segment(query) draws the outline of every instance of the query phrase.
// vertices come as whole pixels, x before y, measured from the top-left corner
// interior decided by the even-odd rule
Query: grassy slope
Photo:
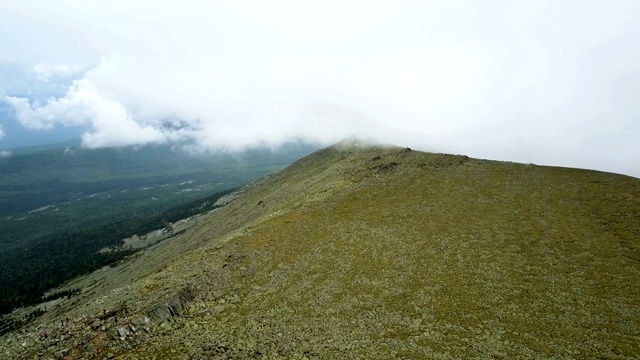
[[[164,296],[170,296],[184,286],[191,286],[197,295],[188,314],[137,338],[138,347],[120,352],[120,357],[150,358],[184,354],[197,358],[221,354],[244,357],[268,354],[274,357],[363,358],[592,358],[596,357],[633,358],[640,354],[640,180],[607,173],[476,160],[460,156],[428,154],[394,148],[346,147],[329,148],[315,153],[250,188],[232,204],[204,218],[197,228],[166,244],[164,251],[146,252],[146,264],[163,255],[166,266],[126,288],[126,295],[109,293],[100,304],[77,306],[75,316],[100,311],[98,307],[124,304],[141,317]],[[189,253],[173,261],[167,254]]]

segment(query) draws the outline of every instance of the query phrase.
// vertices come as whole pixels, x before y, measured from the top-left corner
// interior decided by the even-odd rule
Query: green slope
[[[133,261],[126,267],[132,271],[146,263],[145,275],[133,276],[132,283],[116,276],[106,279],[99,306],[87,291],[73,305],[60,303],[60,315],[43,316],[43,325],[56,323],[56,316],[71,316],[78,324],[64,340],[89,339],[69,347],[68,358],[113,356],[117,358],[312,358],[325,359],[506,358],[539,359],[606,358],[633,359],[640,355],[640,179],[591,171],[478,160],[460,156],[423,153],[399,148],[370,146],[354,140],[315,152],[281,172],[245,189],[234,202],[205,217],[190,231]],[[112,318],[99,319],[103,307],[129,313],[126,322],[149,329],[130,333],[118,340]],[[38,343],[25,352],[8,336],[9,348],[26,356],[41,348]],[[96,321],[106,327],[87,330],[81,325]],[[113,288],[127,289],[115,294]]]

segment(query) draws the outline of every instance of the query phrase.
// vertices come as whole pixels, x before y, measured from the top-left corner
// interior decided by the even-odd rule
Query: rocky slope
[[[300,359],[485,358],[601,358],[628,359],[640,357],[640,179],[591,171],[477,160],[462,156],[424,153],[400,148],[374,146],[352,139],[312,154],[279,173],[243,188],[226,207],[190,220],[186,232],[148,248],[119,265],[102,270],[68,285],[83,289],[80,295],[46,304],[46,313],[28,325],[0,337],[0,358],[123,359],[296,358]]]

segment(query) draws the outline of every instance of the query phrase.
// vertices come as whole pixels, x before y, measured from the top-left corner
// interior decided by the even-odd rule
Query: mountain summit
[[[453,358],[638,358],[640,352],[640,180],[610,173],[472,159],[465,156],[427,153],[350,139],[303,158],[282,171],[247,186],[224,199],[225,207],[184,221],[174,237],[144,249],[117,266],[109,267],[67,285],[67,289],[81,289],[80,294],[41,305],[46,312],[24,328],[2,335],[0,354],[9,358],[221,359],[268,358],[328,359]]]

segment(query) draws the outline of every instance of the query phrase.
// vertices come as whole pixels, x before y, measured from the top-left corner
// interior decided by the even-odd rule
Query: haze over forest
[[[321,1],[308,2],[284,1],[194,1],[185,6],[137,1],[4,1],[0,4],[0,155],[11,156],[10,148],[80,138],[86,148],[121,147],[164,143],[195,151],[235,151],[262,145],[275,146],[291,140],[308,140],[325,144],[354,135],[423,150],[466,154],[472,157],[596,169],[640,176],[640,125],[636,94],[640,93],[640,11],[637,1],[590,1],[572,2],[530,1],[507,2],[497,1]]]

